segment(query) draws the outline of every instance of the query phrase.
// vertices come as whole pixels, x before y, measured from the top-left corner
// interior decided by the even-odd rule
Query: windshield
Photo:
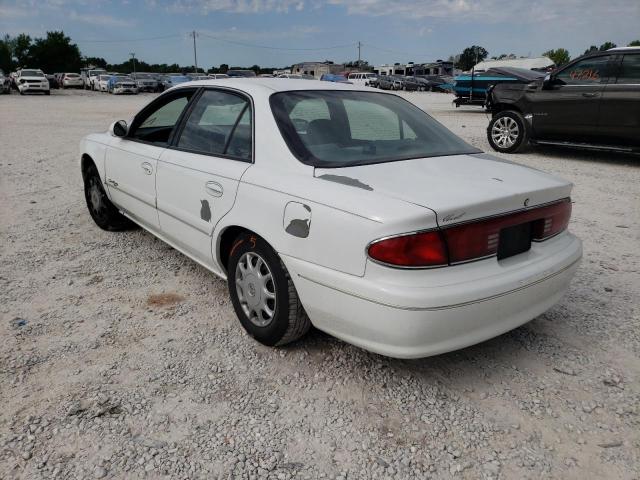
[[[80,77],[80,75],[75,73],[68,73],[63,75],[67,76],[65,77],[72,78],[76,78]]]
[[[283,137],[294,155],[304,163],[320,167],[341,167],[437,156],[476,153],[482,152],[464,142],[427,114],[409,102],[397,96],[382,93],[351,91],[328,91],[319,90],[276,93],[270,97],[271,107]]]
[[[22,70],[21,72],[21,76],[40,77],[44,77],[44,76],[43,72],[36,70]]]
[[[132,78],[127,76],[114,76],[116,77],[112,77],[118,82],[123,82],[132,81]]]

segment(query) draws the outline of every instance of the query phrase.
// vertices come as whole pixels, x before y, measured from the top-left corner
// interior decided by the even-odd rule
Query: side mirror
[[[119,137],[125,137],[128,131],[128,127],[127,122],[123,120],[119,120],[111,124],[109,128],[109,132],[112,136]]]
[[[552,74],[549,73],[544,77],[542,87],[543,85],[543,89],[547,89],[551,87],[552,86],[554,82],[554,78]]]

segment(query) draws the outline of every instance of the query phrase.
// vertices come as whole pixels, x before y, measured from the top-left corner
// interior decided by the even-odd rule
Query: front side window
[[[277,93],[270,97],[271,107],[281,132],[293,154],[304,163],[320,167],[341,167],[437,156],[476,153],[480,151],[461,140],[419,108],[397,96],[371,92],[345,91],[298,91]]]
[[[603,56],[599,57],[587,58],[561,71],[556,75],[556,79],[560,80],[562,84],[573,85],[584,85],[597,84],[605,82],[607,78],[607,65],[611,56]]]
[[[624,55],[616,83],[621,84],[640,84],[640,54],[636,54],[632,55]]]
[[[135,119],[129,134],[130,138],[155,144],[159,146],[164,146],[168,145],[171,134],[194,91],[188,90],[176,96],[172,96],[160,100],[159,105],[154,104],[149,110],[143,112]]]
[[[178,148],[201,153],[215,155],[223,155],[245,160],[251,160],[252,144],[251,109],[247,99],[236,94],[215,90],[205,90],[198,100],[185,125],[177,144]]]

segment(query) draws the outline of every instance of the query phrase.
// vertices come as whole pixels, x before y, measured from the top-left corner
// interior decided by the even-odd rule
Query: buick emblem
[[[524,205],[526,208],[529,204],[530,199],[528,198],[527,197],[524,201]]]

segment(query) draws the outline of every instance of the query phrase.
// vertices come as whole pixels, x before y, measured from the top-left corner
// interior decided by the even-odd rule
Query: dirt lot
[[[0,96],[0,478],[320,478],[343,479],[388,478],[640,478],[640,159],[563,150],[538,150],[508,158],[560,175],[575,182],[572,230],[584,240],[584,259],[568,295],[558,306],[523,327],[485,343],[453,353],[415,361],[394,360],[368,353],[315,331],[296,345],[281,349],[264,348],[245,335],[235,317],[224,282],[142,230],[111,234],[97,229],[86,212],[78,166],[78,142],[87,132],[104,131],[112,120],[129,117],[153,96],[118,97],[88,92],[54,91],[51,96]],[[413,93],[406,96],[474,145],[489,151],[485,137],[486,115],[476,109],[452,109],[449,95]]]

